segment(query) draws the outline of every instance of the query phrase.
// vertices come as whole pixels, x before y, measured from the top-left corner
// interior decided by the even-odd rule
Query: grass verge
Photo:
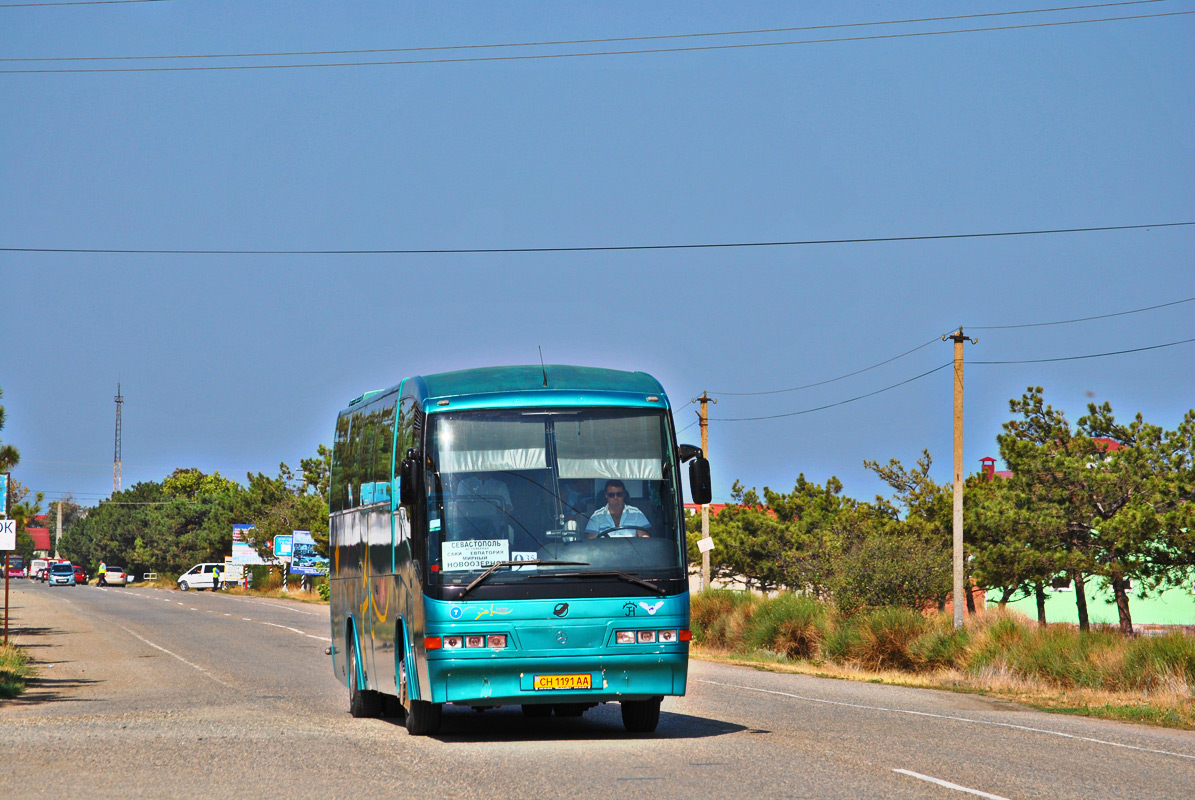
[[[24,651],[12,644],[0,644],[0,698],[10,698],[19,695],[26,687],[27,681],[33,674],[33,669]]]
[[[901,609],[879,609],[849,617],[838,615],[832,607],[784,594],[771,598],[717,590],[693,595],[694,657],[812,675],[982,694],[1044,710],[1195,730],[1195,638],[1180,635],[1128,638],[1110,630],[1081,633],[1067,625],[1042,628],[1018,615],[993,611],[973,618],[957,631],[949,615],[925,615]]]

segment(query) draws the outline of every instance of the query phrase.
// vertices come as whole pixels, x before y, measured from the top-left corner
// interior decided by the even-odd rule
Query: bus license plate
[[[591,674],[572,674],[568,675],[535,675],[533,681],[533,689],[538,690],[583,689],[591,689]]]

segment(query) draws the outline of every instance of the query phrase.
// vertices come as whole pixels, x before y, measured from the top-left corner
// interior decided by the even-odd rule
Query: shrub
[[[1157,637],[1140,637],[1130,641],[1124,653],[1122,678],[1125,688],[1148,690],[1159,689],[1175,681],[1181,682],[1195,691],[1195,639],[1177,633]]]
[[[911,658],[919,669],[931,670],[961,667],[966,665],[971,635],[966,628],[957,629],[953,627],[953,620],[947,618],[943,615],[931,624],[930,628],[914,640],[909,646],[908,651]]]
[[[691,606],[691,627],[695,642],[707,646],[735,651],[743,649],[746,628],[760,600],[756,595],[728,590],[707,590],[693,596]]]
[[[784,593],[760,603],[754,613],[744,644],[748,647],[769,650],[789,658],[814,659],[818,657],[821,643],[826,639],[828,625],[826,607],[815,599],[789,593]]]
[[[873,670],[895,669],[912,670],[916,668],[916,660],[910,652],[911,645],[929,626],[929,622],[924,615],[906,608],[880,608],[857,618],[860,640],[850,658],[865,668]]]
[[[29,660],[26,652],[12,644],[2,644],[0,648],[0,698],[7,698],[14,697],[24,691],[27,680],[33,675],[33,669],[29,664]]]
[[[914,537],[888,533],[876,533],[868,536],[838,557],[833,577],[829,582],[838,610],[850,616],[867,610],[897,606],[916,611],[933,606],[949,591],[951,580],[949,552],[939,544],[932,544]]]

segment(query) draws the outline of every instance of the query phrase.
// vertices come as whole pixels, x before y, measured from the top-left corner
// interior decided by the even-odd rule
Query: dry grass
[[[1180,682],[1175,682],[1164,689],[1150,692],[1115,692],[1091,689],[1060,689],[1044,685],[1005,671],[989,671],[976,675],[953,669],[944,669],[928,673],[914,673],[895,670],[870,670],[854,665],[786,660],[774,654],[758,653],[749,656],[695,645],[690,652],[693,658],[794,674],[977,694],[1046,711],[1149,724],[1195,731],[1195,704],[1190,691]]]
[[[693,597],[694,654],[703,658],[821,676],[978,693],[1043,709],[1195,730],[1195,639],[1178,634],[1161,637],[1126,638],[1108,629],[1083,634],[1066,625],[1042,628],[1011,612],[990,612],[970,620],[963,630],[955,630],[949,616],[925,615],[898,609],[882,609],[850,617],[838,616],[831,608],[811,609],[809,601],[712,592]]]
[[[23,650],[10,643],[0,644],[0,698],[14,697],[24,691],[27,681],[33,674],[33,669],[29,664],[28,656]]]

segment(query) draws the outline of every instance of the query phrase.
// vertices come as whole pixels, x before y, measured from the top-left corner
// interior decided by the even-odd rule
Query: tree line
[[[1036,596],[1040,623],[1045,623],[1045,590],[1061,582],[1073,583],[1080,626],[1088,629],[1087,587],[1107,587],[1115,598],[1122,630],[1132,632],[1131,600],[1192,582],[1195,562],[1195,410],[1189,410],[1174,431],[1144,422],[1140,413],[1126,423],[1117,420],[1109,404],[1091,404],[1076,424],[1044,401],[1042,387],[1029,387],[1021,398],[1009,400],[1010,418],[996,441],[1009,473],[998,478],[977,474],[967,479],[964,506],[967,574],[970,583],[998,592],[1000,603]],[[844,614],[892,605],[916,609],[943,607],[951,592],[952,486],[931,479],[932,458],[926,450],[911,469],[894,458],[887,463],[863,462],[891,488],[891,496],[862,501],[843,496],[843,484],[833,476],[822,486],[799,475],[791,492],[748,489],[735,480],[731,503],[711,520],[711,533],[718,545],[710,554],[715,578],[740,578],[763,591],[784,588],[834,603]],[[276,477],[249,473],[245,484],[192,468],[180,468],[161,481],[141,482],[88,509],[67,498],[44,509],[62,508],[64,533],[58,547],[63,556],[93,569],[101,561],[124,564],[131,572],[181,573],[197,562],[220,560],[230,552],[233,523],[256,525],[254,544],[264,556],[275,535],[310,530],[321,554],[327,555],[330,449],[322,445],[294,471],[283,462]],[[17,552],[30,558],[33,544],[25,530],[42,511],[43,495],[9,479],[8,516],[18,521]],[[20,462],[17,448],[0,442],[0,472],[9,472]],[[698,563],[699,518],[689,518],[690,560]]]
[[[44,511],[56,523],[61,508],[63,532],[57,548],[60,555],[93,571],[100,562],[124,565],[131,575],[146,572],[180,574],[198,562],[221,561],[231,552],[233,524],[254,524],[252,546],[266,558],[274,537],[298,530],[311,531],[319,554],[327,555],[328,527],[328,496],[331,450],[320,444],[314,457],[302,459],[297,473],[282,462],[276,476],[248,473],[245,486],[216,472],[208,475],[195,468],[178,468],[161,481],[140,482],[93,507],[84,507],[68,497],[42,506],[45,497],[10,479],[8,515],[18,521],[17,553],[31,560],[34,545],[27,531]],[[19,461],[19,453],[12,445],[0,446],[0,472],[9,472]],[[0,405],[0,429],[5,417]]]
[[[967,479],[964,492],[965,548],[968,584],[998,591],[1000,604],[1036,596],[1039,622],[1045,624],[1045,592],[1051,586],[1073,581],[1080,628],[1089,629],[1086,589],[1108,587],[1115,596],[1121,630],[1132,633],[1131,600],[1192,583],[1195,556],[1195,409],[1172,431],[1145,422],[1140,414],[1127,423],[1117,421],[1109,404],[1091,404],[1075,425],[1044,401],[1042,387],[1029,387],[1021,398],[1008,401],[1012,417],[996,440],[1009,473],[998,476],[976,474]],[[788,589],[834,603],[845,614],[889,605],[918,609],[944,606],[951,592],[952,486],[931,480],[932,458],[927,450],[911,469],[894,459],[885,464],[864,461],[893,491],[868,503],[843,496],[841,482],[833,476],[823,486],[799,476],[791,492],[746,489],[736,480],[731,503],[711,519],[710,532],[718,546],[710,553],[714,577],[744,579],[759,590]],[[698,560],[699,518],[689,518],[690,559]]]

